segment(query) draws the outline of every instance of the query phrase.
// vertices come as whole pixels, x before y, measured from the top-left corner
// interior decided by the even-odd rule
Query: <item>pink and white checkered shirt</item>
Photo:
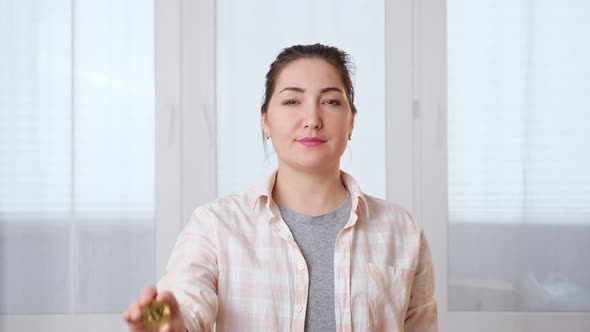
[[[172,291],[178,299],[189,332],[212,330],[215,324],[216,331],[304,331],[309,282],[307,264],[271,196],[277,172],[264,184],[251,189],[241,195],[223,197],[196,209],[189,223],[179,236],[169,262],[167,272],[159,283],[158,288]],[[352,208],[348,222],[337,237],[334,256],[335,314],[337,331],[383,331],[430,332],[437,331],[437,305],[433,298],[434,278],[430,250],[421,227],[415,223],[406,210],[395,204],[363,194],[351,175],[341,172],[342,178],[352,197]]]

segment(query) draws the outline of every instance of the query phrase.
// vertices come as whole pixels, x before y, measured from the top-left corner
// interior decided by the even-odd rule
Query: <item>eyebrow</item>
[[[285,88],[279,92],[279,94],[285,91],[293,91],[301,93],[305,93],[305,89],[297,87],[287,87]],[[324,93],[332,91],[335,91],[343,94],[343,91],[340,89],[336,87],[328,87],[321,89],[320,93]]]

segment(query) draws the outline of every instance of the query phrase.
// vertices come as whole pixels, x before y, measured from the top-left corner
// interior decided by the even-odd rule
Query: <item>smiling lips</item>
[[[304,137],[296,141],[306,146],[312,147],[321,145],[322,144],[326,142],[326,141],[318,137]]]

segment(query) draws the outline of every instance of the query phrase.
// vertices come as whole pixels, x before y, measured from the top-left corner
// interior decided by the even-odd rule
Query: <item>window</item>
[[[2,245],[0,281],[0,314],[119,313],[144,284],[154,280],[154,212],[154,19],[153,4],[140,1],[4,1],[0,3],[0,188],[0,241]]]
[[[449,309],[455,311],[590,311],[590,271],[585,266],[586,254],[590,249],[590,148],[590,97],[588,88],[590,84],[590,22],[587,18],[590,5],[583,1],[569,1],[560,3],[537,1],[473,1],[448,0],[448,115],[449,211]]]

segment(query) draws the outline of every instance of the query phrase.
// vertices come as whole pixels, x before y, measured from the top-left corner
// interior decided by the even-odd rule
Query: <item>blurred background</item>
[[[145,284],[155,284],[163,272],[174,241],[195,207],[220,195],[236,194],[265,179],[277,165],[271,145],[268,157],[263,148],[259,117],[266,70],[282,48],[295,44],[325,43],[347,51],[355,64],[354,80],[358,112],[353,138],[342,158],[342,168],[354,176],[367,194],[398,202],[409,209],[426,230],[434,256],[441,331],[590,331],[590,171],[590,3],[586,1],[477,0],[244,1],[232,0],[174,1],[0,0],[0,331],[126,331],[120,314]]]

